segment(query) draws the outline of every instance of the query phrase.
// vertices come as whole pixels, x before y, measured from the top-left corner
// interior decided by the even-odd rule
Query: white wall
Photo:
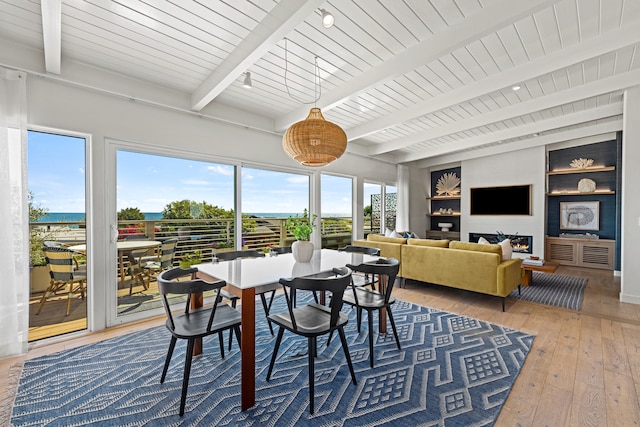
[[[640,86],[625,91],[624,100],[624,113],[622,151],[622,232],[621,284],[620,301],[640,304],[640,251],[638,243],[640,239],[640,197],[638,197],[638,185],[640,181],[640,169],[637,164],[640,159]]]
[[[546,155],[544,147],[536,147],[523,150],[463,161],[461,165],[462,169],[461,173],[462,177],[461,191],[463,196],[461,200],[461,240],[467,241],[470,232],[495,234],[500,231],[508,235],[516,234],[533,236],[533,255],[544,256],[545,217],[546,207],[545,203],[546,179],[545,171]],[[487,216],[469,215],[470,209],[470,200],[469,196],[471,187],[507,186],[512,185],[532,185],[532,216]]]

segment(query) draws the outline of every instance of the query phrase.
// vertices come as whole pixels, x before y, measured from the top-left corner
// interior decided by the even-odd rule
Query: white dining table
[[[134,250],[151,249],[160,246],[163,242],[152,240],[123,240],[117,242],[117,248],[119,261],[120,281],[124,281],[125,278],[124,257],[130,258]],[[68,249],[80,253],[86,254],[87,249],[86,244],[69,246]]]
[[[380,257],[356,253],[351,253],[328,249],[315,250],[312,260],[307,263],[297,263],[291,253],[268,256],[261,258],[247,258],[195,265],[198,270],[197,277],[207,280],[225,280],[229,291],[239,296],[242,301],[248,301],[252,303],[242,304],[241,311],[242,320],[241,349],[241,410],[246,410],[255,405],[255,301],[256,289],[262,291],[265,287],[270,288],[277,286],[280,278],[305,276],[320,273],[350,264],[355,265],[376,260]],[[202,305],[201,297],[197,304]]]

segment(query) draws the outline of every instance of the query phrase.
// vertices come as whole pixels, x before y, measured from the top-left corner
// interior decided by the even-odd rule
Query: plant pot
[[[30,269],[30,283],[31,293],[35,293],[44,292],[50,284],[50,277],[48,268],[45,264],[45,266],[35,266]]]
[[[314,244],[309,241],[295,241],[292,245],[292,252],[294,259],[298,262],[302,263],[306,263],[310,261],[313,256],[314,248]]]

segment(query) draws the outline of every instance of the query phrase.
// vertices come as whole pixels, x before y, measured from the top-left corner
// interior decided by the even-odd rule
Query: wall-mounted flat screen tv
[[[470,189],[470,215],[531,215],[531,185],[517,185],[515,186],[487,187],[473,188]]]

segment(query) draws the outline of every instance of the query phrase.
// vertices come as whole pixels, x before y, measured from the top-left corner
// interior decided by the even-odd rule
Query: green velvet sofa
[[[521,284],[523,271],[521,265],[521,259],[515,258],[503,261],[501,246],[496,244],[482,244],[444,240],[392,238],[370,234],[366,240],[357,240],[352,244],[380,248],[382,257],[394,257],[400,260],[401,266],[400,276],[402,281],[409,279],[467,290],[501,297],[504,311],[504,298]]]

